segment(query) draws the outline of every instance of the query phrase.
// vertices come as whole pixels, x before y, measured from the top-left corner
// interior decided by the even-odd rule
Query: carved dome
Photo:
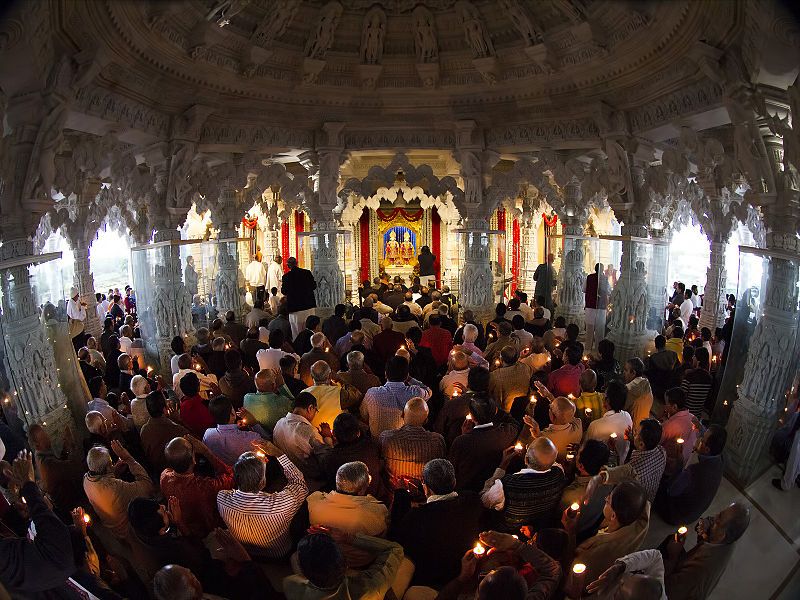
[[[412,117],[425,125],[449,119],[475,119],[485,124],[529,121],[549,115],[591,117],[599,100],[624,110],[661,97],[699,79],[698,67],[688,59],[695,41],[703,37],[723,46],[742,27],[722,3],[685,1],[641,3],[598,0],[421,0],[333,0],[190,0],[152,3],[127,0],[109,0],[66,5],[69,14],[64,27],[73,40],[95,39],[111,60],[99,79],[110,89],[158,105],[167,112],[179,112],[192,103],[219,107],[227,119],[318,127],[322,121],[359,119],[404,124]]]

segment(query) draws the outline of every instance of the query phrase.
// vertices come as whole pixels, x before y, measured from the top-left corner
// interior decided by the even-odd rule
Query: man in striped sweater
[[[525,468],[514,474],[506,474],[510,461],[523,451],[512,447],[505,449],[499,469],[487,480],[481,493],[481,500],[485,507],[502,512],[502,528],[515,534],[522,525],[529,525],[534,531],[547,526],[556,515],[565,479],[562,467],[556,463],[557,449],[551,440],[545,437],[539,437],[532,442],[525,453]]]

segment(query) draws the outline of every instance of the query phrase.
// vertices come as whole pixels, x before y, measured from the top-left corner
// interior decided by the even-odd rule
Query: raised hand
[[[624,573],[625,571],[625,567],[624,563],[616,562],[599,576],[596,580],[588,584],[587,589],[590,595],[596,592],[603,594],[610,590]]]
[[[132,456],[118,440],[113,440],[111,443],[111,450],[116,454],[120,461],[126,463],[133,460]]]
[[[35,481],[33,465],[33,458],[31,453],[25,449],[19,452],[10,469],[4,473],[9,477],[9,479],[20,488],[26,483]]]
[[[495,531],[487,531],[481,533],[479,537],[483,544],[497,549],[501,551],[514,550],[523,544],[519,539],[515,538],[510,534],[503,533]]]

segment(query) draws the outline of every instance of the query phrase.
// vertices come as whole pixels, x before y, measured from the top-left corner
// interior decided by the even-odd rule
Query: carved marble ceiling
[[[735,3],[685,1],[657,2],[626,2],[599,0],[426,0],[392,0],[376,3],[366,0],[173,0],[158,2],[131,0],[63,1],[65,37],[81,47],[89,38],[106,51],[109,62],[98,79],[99,86],[174,114],[193,103],[219,107],[209,123],[237,121],[317,127],[324,119],[405,125],[410,117],[424,124],[451,119],[477,119],[484,127],[552,115],[577,118],[590,116],[599,100],[620,109],[634,109],[652,99],[664,97],[700,79],[700,73],[688,54],[699,37],[725,47],[743,28]]]

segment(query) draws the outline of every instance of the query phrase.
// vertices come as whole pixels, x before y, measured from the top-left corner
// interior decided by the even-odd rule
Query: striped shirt
[[[629,463],[636,472],[636,477],[646,492],[650,503],[654,501],[666,464],[666,450],[660,445],[650,450],[635,450],[631,453],[631,457]]]
[[[681,386],[687,395],[687,407],[690,413],[700,418],[713,386],[713,379],[711,375],[707,370],[700,368],[688,370],[685,374]]]
[[[236,539],[243,544],[261,548],[268,557],[277,558],[285,556],[291,549],[291,539],[289,533],[289,527],[293,518],[305,500],[307,493],[307,488],[301,472],[292,463],[285,454],[277,458],[289,482],[283,490],[273,493],[262,492],[252,493],[236,490],[221,490],[217,496],[218,510],[229,530]]]
[[[360,409],[362,419],[368,424],[373,438],[377,439],[383,431],[398,429],[403,425],[402,416],[402,411],[407,401],[414,397],[420,397],[427,400],[431,395],[431,391],[427,386],[410,377],[409,383],[388,381],[382,386],[371,388],[366,393]]]
[[[420,426],[405,425],[398,430],[384,431],[380,436],[381,453],[385,461],[385,469],[392,479],[403,476],[421,479],[423,467],[428,462],[436,458],[444,458],[447,453],[443,436],[438,433],[428,431]]]

